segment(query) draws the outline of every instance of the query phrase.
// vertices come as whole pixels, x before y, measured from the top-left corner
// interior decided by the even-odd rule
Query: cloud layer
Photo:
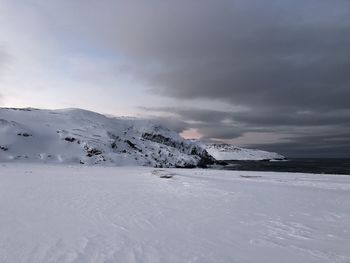
[[[35,42],[45,52],[52,55],[58,54],[64,57],[80,52],[80,62],[72,65],[72,60],[63,59],[59,62],[64,65],[68,75],[82,83],[88,82],[90,90],[101,90],[110,97],[117,90],[135,102],[130,103],[130,107],[142,106],[146,113],[161,116],[161,120],[179,131],[192,128],[198,130],[206,140],[221,140],[261,147],[291,155],[350,156],[349,138],[350,124],[350,51],[350,2],[345,0],[243,1],[239,0],[200,1],[192,0],[166,1],[161,0],[139,1],[104,1],[90,0],[86,1],[32,0],[25,2],[4,0],[8,9],[19,13],[19,18],[15,21],[17,25],[31,24],[28,44]],[[117,88],[117,83],[138,85],[143,88]],[[275,134],[275,141],[269,138]],[[2,56],[0,51],[0,71]]]

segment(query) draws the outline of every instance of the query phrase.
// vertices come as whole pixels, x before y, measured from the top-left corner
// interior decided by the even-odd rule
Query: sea
[[[320,158],[290,158],[290,159],[279,161],[235,161],[237,160],[230,161],[226,161],[229,165],[219,167],[220,169],[229,170],[254,171],[262,171],[285,172],[314,173],[321,174],[343,174],[350,175],[350,159]]]

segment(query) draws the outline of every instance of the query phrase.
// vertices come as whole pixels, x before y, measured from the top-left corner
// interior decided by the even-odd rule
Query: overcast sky
[[[350,0],[139,0],[0,0],[0,107],[17,107],[60,108],[77,107],[115,115],[141,116],[154,118],[189,137],[200,137],[204,140],[220,141],[275,151],[289,156],[310,157],[350,157]]]

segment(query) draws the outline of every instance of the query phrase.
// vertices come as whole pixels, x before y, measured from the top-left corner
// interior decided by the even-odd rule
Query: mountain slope
[[[102,164],[109,165],[140,165],[158,167],[187,167],[204,166],[214,160],[200,144],[184,139],[175,132],[146,120],[131,118],[113,118],[89,111],[78,109],[50,110],[42,110],[29,108],[23,109],[1,108],[0,113],[0,161],[14,161],[60,163]]]
[[[210,144],[206,146],[207,152],[217,160],[278,160],[285,159],[285,157],[281,155],[274,152],[269,152],[260,150],[243,148],[232,145],[226,144]]]

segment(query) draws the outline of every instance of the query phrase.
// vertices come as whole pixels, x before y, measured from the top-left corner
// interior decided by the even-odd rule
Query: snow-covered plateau
[[[296,263],[350,262],[350,175],[329,175],[259,172],[221,171],[209,169],[163,169],[147,167],[116,167],[15,163],[2,163],[0,169],[0,263],[52,263],[153,262],[205,262]]]
[[[281,155],[274,152],[270,152],[261,150],[243,148],[228,144],[208,144],[206,148],[207,152],[213,157],[217,160],[258,160],[256,161],[265,160],[282,160],[286,158]]]

